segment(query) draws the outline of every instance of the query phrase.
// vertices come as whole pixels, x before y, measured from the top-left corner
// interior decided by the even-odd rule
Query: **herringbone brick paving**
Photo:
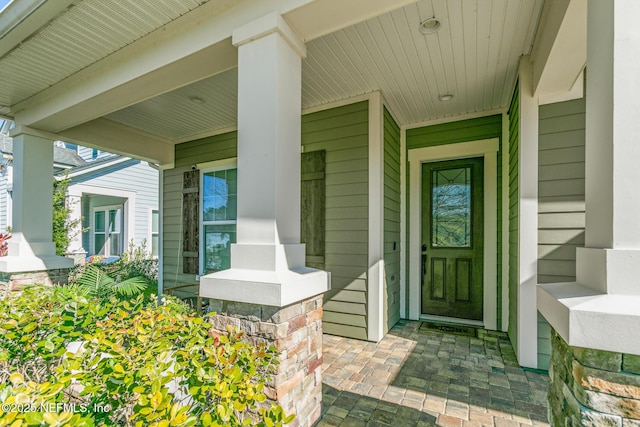
[[[324,335],[323,392],[322,418],[317,426],[361,427],[465,426],[547,426],[547,397],[548,377],[545,372],[526,370],[518,366],[512,346],[504,333],[479,330],[477,338],[420,330],[420,322],[401,321],[378,344],[328,335]]]

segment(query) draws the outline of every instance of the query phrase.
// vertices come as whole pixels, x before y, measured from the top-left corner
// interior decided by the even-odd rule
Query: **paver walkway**
[[[400,321],[379,344],[328,335],[324,335],[323,392],[322,418],[317,427],[335,426],[366,427],[391,426],[397,427],[426,426],[547,426],[547,397],[548,375],[544,372],[526,370],[518,366],[512,346],[504,333],[479,330],[477,338],[420,330],[420,322]]]

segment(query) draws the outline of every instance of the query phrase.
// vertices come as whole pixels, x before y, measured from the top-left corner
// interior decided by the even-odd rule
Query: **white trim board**
[[[483,323],[485,328],[495,330],[497,326],[497,291],[496,287],[497,261],[497,158],[496,154],[499,147],[499,138],[493,138],[485,140],[474,141],[413,149],[408,152],[410,176],[410,203],[409,272],[409,315],[410,319],[418,320],[421,316],[420,309],[420,282],[421,211],[421,176],[423,163],[484,156],[484,241],[483,256],[484,260],[483,277]]]

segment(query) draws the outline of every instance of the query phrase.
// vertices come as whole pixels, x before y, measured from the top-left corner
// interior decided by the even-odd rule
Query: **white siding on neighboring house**
[[[117,194],[118,190],[135,193],[135,210],[133,217],[135,224],[133,236],[134,243],[137,247],[145,240],[149,238],[150,226],[149,209],[157,209],[158,205],[159,183],[159,173],[157,169],[142,161],[131,159],[108,168],[101,168],[73,178],[70,187],[74,185],[83,185],[100,188],[108,189]],[[87,216],[86,211],[90,216],[97,203],[108,204],[106,200],[99,201],[101,196],[93,196],[84,201],[83,211],[85,215],[83,222],[84,227],[89,226],[91,220]],[[90,237],[91,229],[83,237],[83,245],[86,251],[90,249]],[[126,251],[128,242],[124,242],[124,250]],[[150,242],[147,242],[147,247],[150,251]],[[112,201],[114,196],[110,196],[108,200]]]
[[[539,110],[539,173],[538,258],[538,283],[570,282],[575,281],[575,260],[576,248],[584,245],[585,209],[585,98],[541,106]],[[538,368],[548,369],[550,357],[550,327],[542,316],[538,314]]]

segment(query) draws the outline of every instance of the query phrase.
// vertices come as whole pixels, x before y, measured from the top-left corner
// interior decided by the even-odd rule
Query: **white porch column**
[[[12,237],[8,243],[9,256],[0,258],[0,271],[9,273],[47,270],[73,267],[73,260],[55,255],[55,245],[52,238],[53,141],[22,133],[13,137],[13,226]]]
[[[519,363],[523,366],[537,368],[537,317],[536,296],[538,257],[537,248],[538,236],[538,162],[539,110],[537,97],[533,95],[533,69],[529,55],[521,58],[519,73],[520,90],[519,97],[519,131],[520,145],[518,149],[518,190],[519,194],[518,237],[519,254],[518,258],[517,309],[518,316],[517,327],[517,346],[516,351]]]
[[[588,1],[586,119],[586,217],[585,248],[578,248],[576,266],[577,283],[540,286],[538,292],[541,312],[569,345],[640,355],[640,237],[640,193],[637,188],[640,181],[640,121],[637,116],[640,109],[640,60],[637,53],[640,42],[640,33],[635,18],[640,15],[640,3],[635,0]]]
[[[238,48],[238,200],[237,243],[231,246],[231,269],[202,277],[200,283],[200,295],[209,298],[281,307],[324,292],[329,289],[329,275],[325,272],[305,267],[305,248],[300,242],[301,67],[301,59],[306,53],[304,44],[279,14],[270,14],[234,31],[233,42]]]

